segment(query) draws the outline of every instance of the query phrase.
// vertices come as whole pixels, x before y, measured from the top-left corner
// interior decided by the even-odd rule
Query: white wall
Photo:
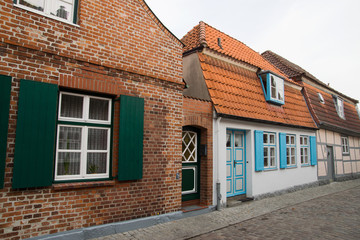
[[[213,136],[214,158],[214,190],[216,189],[216,183],[218,180],[221,184],[222,205],[226,205],[226,130],[229,129],[246,130],[246,179],[247,197],[255,197],[262,194],[269,193],[299,185],[315,182],[317,181],[317,166],[310,166],[302,167],[300,161],[300,135],[315,136],[315,131],[298,128],[285,127],[281,126],[244,121],[221,118],[220,120],[214,119],[214,132]],[[277,160],[277,170],[272,170],[259,172],[255,172],[254,130],[268,131],[276,133],[277,150],[276,154]],[[282,132],[296,135],[297,157],[296,156],[297,167],[295,168],[280,169],[279,154],[279,133]],[[216,203],[216,191],[214,191],[214,205]]]

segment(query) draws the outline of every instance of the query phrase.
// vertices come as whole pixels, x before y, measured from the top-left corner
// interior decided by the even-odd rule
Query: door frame
[[[183,126],[182,128],[182,132],[185,131],[191,131],[196,133],[197,135],[197,156],[196,154],[197,160],[196,164],[192,163],[183,163],[182,161],[182,169],[187,168],[196,167],[196,174],[195,181],[196,181],[195,185],[196,192],[194,193],[189,193],[181,194],[182,196],[182,201],[187,201],[191,200],[200,199],[200,181],[201,163],[201,159],[199,149],[200,151],[201,130],[195,127],[189,126]]]
[[[241,129],[227,128],[226,129],[226,135],[228,130],[232,132],[231,136],[232,136],[231,142],[234,144],[235,132],[241,132],[243,135],[243,180],[244,178],[243,185],[243,191],[240,193],[234,193],[234,191],[233,189],[233,193],[229,194],[228,194],[226,190],[226,197],[232,197],[245,194],[247,193],[247,168],[246,149],[247,148],[246,141],[246,130]],[[231,171],[232,169],[233,186],[232,186],[234,190],[235,188],[235,177],[234,175],[235,169],[232,161],[232,164]],[[233,156],[235,156],[236,152],[234,152],[236,151],[232,152]],[[226,143],[225,144],[225,148],[227,152],[227,150]],[[227,164],[227,161],[225,157],[225,164]],[[236,147],[234,146],[230,147],[232,148]],[[227,181],[227,176],[226,178],[226,183]],[[234,150],[233,148],[232,151]]]

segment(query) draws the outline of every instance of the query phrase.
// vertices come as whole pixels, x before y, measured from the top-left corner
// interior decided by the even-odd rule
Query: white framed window
[[[59,107],[57,133],[57,142],[55,166],[55,180],[70,180],[85,179],[108,178],[109,174],[110,145],[111,127],[111,99],[105,98],[101,98],[93,96],[61,92],[59,100]]]
[[[78,0],[14,0],[15,5],[21,8],[43,15],[59,20],[64,21],[71,23],[76,23],[76,19]]]
[[[265,92],[265,96],[266,100],[273,103],[282,105],[285,103],[284,92],[284,79],[280,77],[269,71],[264,71],[266,72],[262,72],[259,74],[262,81],[261,82]]]
[[[309,159],[310,159],[309,154],[310,150],[309,143],[309,137],[307,136],[300,136],[300,154],[301,164],[304,165],[308,165],[310,164]]]
[[[296,166],[296,135],[288,135],[290,134],[286,135],[286,155],[287,165],[288,167],[292,166]]]
[[[342,153],[346,155],[347,154],[349,154],[349,150],[348,137],[341,137],[342,151]]]
[[[197,133],[193,131],[183,131],[182,136],[182,162],[197,162]]]
[[[336,97],[334,98],[336,110],[340,118],[345,119],[344,108],[344,104],[343,99],[340,98],[340,97]]]
[[[263,132],[263,141],[264,161],[264,169],[272,169],[276,168],[276,134],[274,133]]]
[[[325,101],[321,93],[318,93],[317,92],[318,96],[320,103],[325,104]]]

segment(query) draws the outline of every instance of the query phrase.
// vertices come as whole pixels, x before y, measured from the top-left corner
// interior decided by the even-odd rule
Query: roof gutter
[[[324,122],[320,122],[319,124],[319,128],[321,129],[325,129],[341,133],[345,135],[356,136],[356,137],[360,137],[360,132],[356,132],[352,130],[347,129],[331,124]]]
[[[305,129],[314,130],[318,130],[318,128],[316,127],[309,127],[297,125],[288,124],[276,122],[264,120],[258,119],[249,118],[236,116],[226,114],[218,113],[217,115],[220,117],[231,119],[239,120],[250,121],[260,123],[272,124],[275,125],[287,127],[291,127]]]

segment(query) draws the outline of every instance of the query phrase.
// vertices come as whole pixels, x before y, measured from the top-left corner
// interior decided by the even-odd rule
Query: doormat
[[[252,197],[248,197],[240,199],[239,200],[239,201],[244,202],[246,202],[254,200],[254,198]]]

